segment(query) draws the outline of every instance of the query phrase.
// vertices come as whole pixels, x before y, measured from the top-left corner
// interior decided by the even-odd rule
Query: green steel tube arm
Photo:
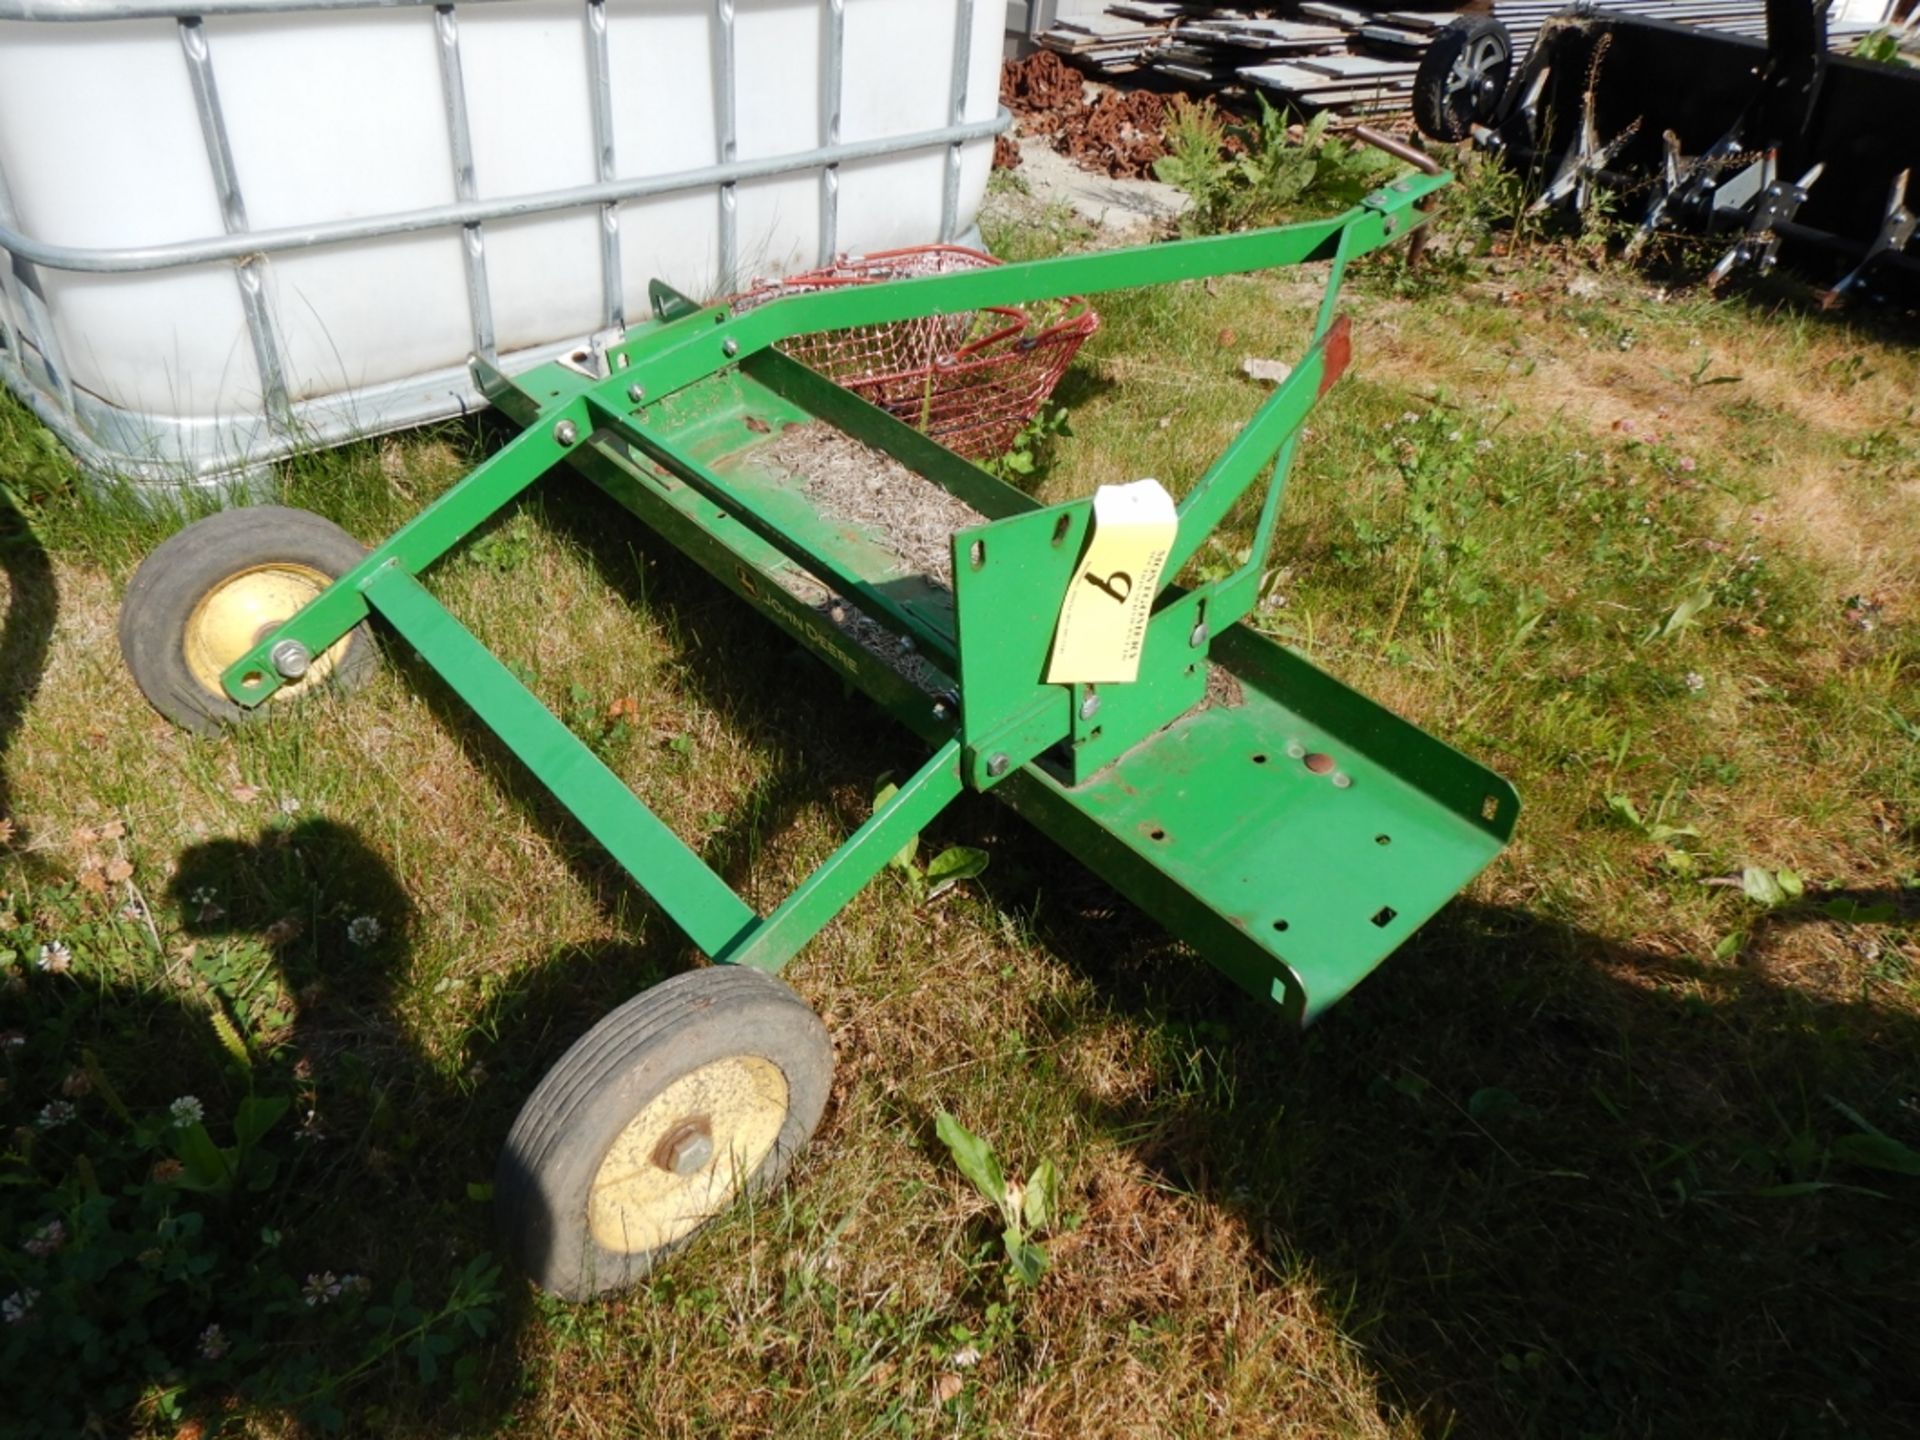
[[[717,960],[776,972],[816,934],[910,841],[962,792],[961,741],[951,738],[903,785],[756,928],[741,937],[732,948],[715,956]]]
[[[1179,529],[1161,577],[1163,589],[1211,536],[1281,448],[1287,445],[1315,404],[1345,368],[1350,352],[1348,327],[1337,321],[1254,414],[1178,507]],[[1285,479],[1283,468],[1275,473],[1272,490],[1279,492]]]
[[[733,318],[725,329],[746,352],[797,335],[823,330],[876,324],[998,305],[1012,305],[1320,261],[1345,260],[1371,251],[1402,237],[1426,218],[1417,208],[1421,200],[1450,182],[1447,174],[1410,175],[1390,183],[1357,206],[1330,219],[1093,253],[1014,263],[961,273],[815,291],[780,298]]]
[[[691,850],[404,568],[390,562],[363,583],[360,591],[552,793],[635,879],[701,950],[712,957],[725,953],[761,923],[753,910]]]

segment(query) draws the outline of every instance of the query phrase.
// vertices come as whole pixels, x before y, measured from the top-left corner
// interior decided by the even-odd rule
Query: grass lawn
[[[1397,255],[1355,269],[1353,369],[1315,413],[1292,482],[1258,626],[1515,781],[1527,806],[1508,854],[1302,1039],[988,798],[966,799],[923,842],[984,847],[986,875],[928,902],[894,872],[870,886],[786,973],[831,1029],[839,1067],[827,1118],[785,1192],[733,1214],[639,1291],[607,1303],[561,1306],[490,1270],[493,1153],[541,1071],[606,1009],[696,958],[646,898],[397,645],[371,688],[206,740],[151,713],[121,666],[113,628],[120,589],[170,524],[77,497],[69,463],[19,406],[0,400],[5,629],[0,642],[1,1281],[23,1312],[0,1332],[0,1385],[23,1433],[67,1434],[89,1409],[105,1434],[293,1433],[309,1423],[377,1435],[1912,1436],[1920,1425],[1920,610],[1920,355],[1887,321],[1819,313],[1786,283],[1717,300],[1537,242],[1409,273]],[[432,573],[434,590],[751,902],[768,908],[864,818],[877,784],[920,763],[914,743],[590,487],[557,476]],[[1073,419],[1029,481],[1050,502],[1144,475],[1190,485],[1262,397],[1240,361],[1299,353],[1318,284],[1283,274],[1120,294],[1058,395]],[[280,497],[380,539],[502,438],[485,423],[366,443],[281,467]],[[989,1211],[934,1137],[943,1110],[989,1139],[1011,1172],[1057,1163],[1065,1198],[1037,1286],[1013,1283]],[[989,237],[1016,254],[1088,242],[1057,214],[1006,196]],[[169,1170],[188,1135],[233,1147],[231,1180],[196,1193]],[[1230,569],[1250,519],[1200,566]]]

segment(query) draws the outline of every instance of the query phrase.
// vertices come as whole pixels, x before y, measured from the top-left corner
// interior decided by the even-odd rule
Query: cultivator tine
[[[1684,161],[1679,138],[1671,129],[1662,133],[1663,152],[1660,178],[1655,185],[1652,199],[1640,225],[1623,252],[1628,259],[1636,256],[1653,236],[1666,216],[1669,206],[1682,189],[1690,172],[1690,165]]]
[[[1859,264],[1832,288],[1821,295],[1823,308],[1834,309],[1845,303],[1846,298],[1881,264],[1887,255],[1905,253],[1920,220],[1906,205],[1911,171],[1903,170],[1895,179],[1889,195],[1885,217],[1878,235]]]
[[[1565,155],[1555,175],[1532,208],[1538,212],[1571,199],[1574,213],[1584,216],[1590,208],[1594,185],[1622,148],[1639,131],[1643,118],[1637,117],[1609,141],[1602,142],[1599,136],[1595,103],[1600,71],[1612,37],[1604,35],[1595,49],[1581,103],[1575,142]]]

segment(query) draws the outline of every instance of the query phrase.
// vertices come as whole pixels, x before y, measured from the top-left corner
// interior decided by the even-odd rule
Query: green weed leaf
[[[1710,590],[1702,590],[1684,598],[1671,609],[1660,623],[1647,633],[1643,643],[1671,638],[1690,626],[1712,603],[1713,595]]]
[[[1835,1158],[1864,1167],[1903,1175],[1920,1177],[1920,1153],[1901,1142],[1881,1134],[1855,1134],[1841,1137],[1832,1144],[1831,1151]]]
[[[1742,871],[1742,889],[1746,895],[1757,903],[1770,907],[1779,906],[1788,900],[1790,892],[1780,876],[1762,867],[1748,866]],[[1794,883],[1798,888],[1798,877],[1794,876]],[[1792,872],[1780,872],[1783,876]],[[1799,893],[1797,888],[1791,893]]]
[[[1004,1209],[1007,1196],[1005,1176],[989,1142],[970,1131],[948,1112],[940,1111],[936,1119],[936,1132],[960,1170],[986,1198]]]
[[[1009,1228],[1003,1234],[1012,1274],[1022,1284],[1028,1287],[1035,1286],[1048,1267],[1049,1258],[1044,1248],[1025,1240],[1015,1229]]]
[[[174,1128],[171,1133],[173,1148],[185,1171],[180,1183],[189,1189],[210,1190],[222,1188],[231,1181],[232,1171],[227,1154],[216,1145],[203,1124],[197,1122]]]
[[[976,878],[987,868],[989,857],[985,851],[974,847],[956,846],[944,850],[929,863],[926,872],[926,879],[929,885],[928,899],[936,897],[964,880]]]
[[[234,1123],[236,1140],[241,1150],[248,1150],[257,1146],[271,1128],[289,1108],[290,1102],[287,1097],[248,1096],[239,1103]]]
[[[1830,917],[1843,922],[1858,925],[1887,923],[1895,918],[1898,912],[1894,904],[1883,902],[1866,905],[1850,898],[1842,897],[1828,900],[1821,908]]]
[[[1023,1198],[1022,1217],[1026,1230],[1030,1233],[1036,1233],[1051,1227],[1057,1215],[1060,1178],[1058,1170],[1051,1159],[1041,1161],[1028,1179]]]
[[[1612,794],[1607,796],[1608,809],[1620,817],[1634,830],[1645,832],[1645,822],[1632,799],[1625,794]]]
[[[1525,1108],[1519,1098],[1510,1091],[1496,1087],[1487,1087],[1476,1091],[1469,1099],[1467,1106],[1468,1113],[1473,1119],[1482,1121],[1494,1119],[1521,1111]]]

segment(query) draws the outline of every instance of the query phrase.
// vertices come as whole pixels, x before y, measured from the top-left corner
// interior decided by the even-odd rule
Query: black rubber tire
[[[633,1119],[672,1083],[715,1061],[756,1056],[777,1067],[787,1081],[786,1113],[771,1149],[744,1183],[747,1193],[761,1194],[777,1186],[818,1125],[828,1099],[833,1071],[832,1045],[819,1016],[782,981],[756,970],[719,964],[679,975],[646,990],[599,1021],[548,1072],[521,1109],[499,1157],[494,1194],[496,1217],[508,1250],[523,1273],[542,1289],[566,1299],[581,1300],[627,1287],[683,1248],[717,1216],[669,1243],[642,1252],[608,1249],[593,1236],[588,1216],[591,1187],[612,1147]]]
[[[1413,116],[1421,132],[1434,141],[1457,142],[1469,138],[1473,124],[1488,124],[1493,120],[1512,73],[1513,44],[1508,30],[1498,21],[1486,16],[1461,16],[1437,32],[1424,53],[1417,69],[1411,96]]]
[[[148,555],[128,584],[119,612],[118,633],[122,657],[143,695],[162,716],[187,729],[208,734],[257,716],[269,705],[249,709],[204,686],[190,671],[184,650],[187,627],[201,600],[234,576],[261,565],[298,564],[335,579],[364,559],[366,548],[337,525],[311,512],[282,506],[255,506],[219,511],[177,532]],[[363,624],[350,633],[348,644],[322,683],[330,689],[349,690],[367,683],[379,661],[372,637]],[[282,693],[304,691],[314,682],[304,682]]]

